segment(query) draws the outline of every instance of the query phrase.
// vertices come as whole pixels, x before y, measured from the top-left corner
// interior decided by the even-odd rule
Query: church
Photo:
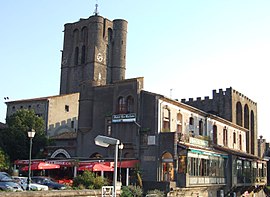
[[[7,102],[7,117],[19,109],[32,109],[46,120],[46,131],[48,136],[56,141],[57,146],[48,147],[49,152],[48,157],[65,159],[82,158],[97,160],[112,161],[114,154],[114,147],[103,148],[95,145],[94,139],[99,135],[106,136],[119,139],[123,146],[120,157],[123,164],[120,168],[121,182],[126,185],[133,183],[129,178],[130,170],[140,170],[144,189],[159,189],[167,192],[173,192],[178,196],[229,196],[240,195],[245,192],[254,193],[260,192],[266,184],[266,161],[258,157],[257,142],[257,103],[230,87],[225,90],[213,90],[212,98],[207,97],[179,101],[168,98],[166,96],[144,90],[144,77],[125,79],[126,65],[126,52],[128,21],[121,19],[110,20],[96,14],[72,23],[65,24],[61,66],[60,95],[49,97]]]

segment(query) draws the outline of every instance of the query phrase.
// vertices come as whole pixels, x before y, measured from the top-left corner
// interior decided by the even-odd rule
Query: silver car
[[[49,190],[48,186],[35,183],[34,183],[30,181],[29,188],[30,186],[30,190],[36,190],[38,191],[43,190],[45,191]],[[27,188],[27,179],[29,178],[25,177],[21,177],[13,176],[13,179],[20,184],[23,188],[25,191]]]
[[[23,189],[21,185],[15,182],[15,181],[10,175],[5,172],[0,172],[0,190],[5,191],[23,191]]]

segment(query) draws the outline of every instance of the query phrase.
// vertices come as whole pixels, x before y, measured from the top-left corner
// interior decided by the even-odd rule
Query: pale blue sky
[[[127,57],[127,67],[126,78],[145,77],[144,89],[170,97],[179,99],[183,98],[212,96],[212,90],[217,89],[231,87],[242,93],[258,104],[258,131],[270,142],[270,134],[267,121],[268,111],[270,107],[270,95],[268,85],[270,81],[268,69],[270,62],[270,0],[264,0],[146,0],[127,1],[119,0],[103,1],[99,0],[99,14],[111,20],[119,18],[128,20]],[[15,100],[55,95],[59,94],[61,51],[63,44],[63,34],[64,24],[77,21],[81,18],[87,18],[92,15],[95,8],[96,0],[35,0],[13,1],[0,1],[0,21],[1,25],[0,38],[1,69],[0,86],[0,97],[2,101],[0,105],[0,121],[5,123],[6,107],[4,97],[9,97],[10,101]]]

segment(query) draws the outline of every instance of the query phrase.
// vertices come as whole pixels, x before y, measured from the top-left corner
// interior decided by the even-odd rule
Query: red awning
[[[38,162],[40,163],[35,163],[31,164],[31,165],[30,169],[33,170],[43,170],[56,169],[60,168],[60,165],[55,164],[51,164],[43,162]],[[24,171],[28,171],[28,166],[25,166],[20,170]]]
[[[139,163],[139,161],[137,160],[128,160],[122,161],[118,160],[117,166],[122,168],[134,168],[137,166],[135,165]],[[110,162],[110,166],[114,167],[114,162]]]
[[[110,172],[114,171],[114,168],[100,163],[94,163],[92,164],[81,166],[77,169],[80,171],[82,171],[87,170],[95,172],[96,171],[112,171]]]

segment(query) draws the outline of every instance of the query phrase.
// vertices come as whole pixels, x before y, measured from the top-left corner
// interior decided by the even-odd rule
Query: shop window
[[[179,165],[178,172],[181,173],[186,173],[186,164],[187,166],[186,161],[186,156],[184,155],[180,156],[179,157]]]

